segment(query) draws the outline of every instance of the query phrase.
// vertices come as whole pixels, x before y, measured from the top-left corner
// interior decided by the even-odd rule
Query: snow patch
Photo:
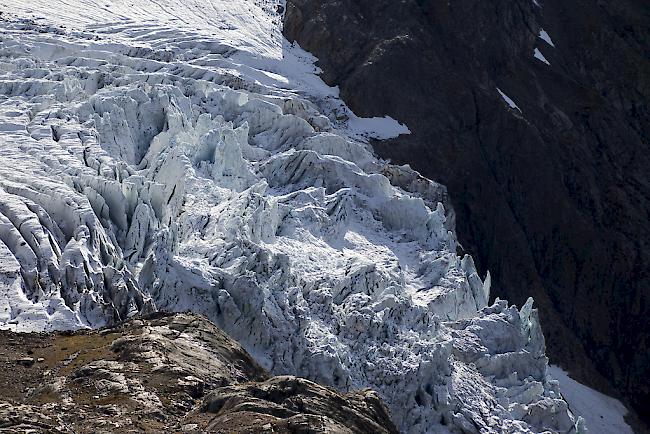
[[[508,105],[511,109],[515,109],[520,111],[521,113],[521,110],[513,100],[504,93],[501,89],[497,87],[496,89],[501,96],[502,98]]]
[[[617,400],[592,389],[574,380],[563,370],[557,366],[551,365],[548,369],[549,374],[554,378],[558,380],[561,388],[562,395],[569,405],[570,410],[576,415],[581,416],[585,419],[589,434],[609,434],[613,433],[624,434],[633,434],[633,429],[623,420],[628,411],[623,404]]]
[[[540,31],[538,37],[543,40],[548,44],[553,47],[555,47],[555,46],[550,36],[544,29],[540,29]]]
[[[350,132],[353,136],[362,138],[367,137],[377,139],[390,139],[405,134],[411,134],[411,132],[406,125],[400,123],[394,119],[388,116],[383,117],[365,118],[360,118],[354,115],[348,122]]]
[[[533,53],[535,58],[539,60],[548,65],[550,65],[550,64],[538,48],[535,48]]]

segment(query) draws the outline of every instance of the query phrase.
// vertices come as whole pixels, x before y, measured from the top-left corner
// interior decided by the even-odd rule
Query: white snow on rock
[[[393,166],[377,159],[358,134],[354,116],[316,74],[312,57],[282,39],[275,2],[267,1],[43,1],[5,0],[2,9],[0,45],[0,327],[22,331],[100,327],[146,310],[192,310],[206,315],[242,344],[273,374],[296,374],[344,390],[369,387],[378,391],[389,406],[394,421],[405,433],[458,432],[515,433],[582,430],[547,371],[543,335],[531,300],[519,310],[501,300],[488,307],[490,279],[479,278],[471,256],[457,257],[453,213],[447,206],[447,189],[404,166]],[[389,130],[407,131],[385,119],[378,122],[380,138]]]
[[[508,105],[511,109],[515,109],[521,112],[521,110],[513,100],[504,93],[501,89],[497,87],[496,89],[502,98]]]
[[[378,139],[387,139],[399,136],[405,134],[410,134],[411,132],[406,125],[400,123],[388,116],[369,118],[362,118],[352,115],[348,122],[350,133],[356,138],[372,137]]]
[[[535,48],[533,54],[535,58],[539,60],[548,65],[550,65],[550,64],[538,48]]]
[[[538,37],[543,40],[548,44],[553,47],[555,47],[555,46],[550,36],[544,29],[540,29],[540,31]]]
[[[585,419],[588,429],[588,434],[609,434],[613,433],[622,434],[633,434],[633,429],[623,420],[628,411],[621,402],[615,399],[594,390],[574,380],[563,370],[557,366],[549,366],[549,372],[559,382],[562,395],[569,405],[570,410],[576,415],[581,416]]]

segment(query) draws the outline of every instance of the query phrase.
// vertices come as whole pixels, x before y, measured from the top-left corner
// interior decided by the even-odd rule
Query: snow
[[[550,64],[538,48],[535,48],[533,54],[535,58],[539,60],[548,65],[550,65]]]
[[[577,425],[555,383],[546,374],[544,340],[531,298],[520,310],[500,300],[489,306],[490,278],[480,278],[471,256],[458,257],[453,212],[449,207],[446,189],[405,166],[395,166],[377,159],[366,139],[408,133],[408,128],[388,118],[361,120],[318,78],[313,56],[282,39],[274,1],[50,1],[4,0],[0,22],[0,303],[0,327],[23,331],[101,327],[153,309],[203,313],[238,341],[273,374],[296,374],[344,390],[368,387],[380,392],[402,432],[565,432]],[[512,109],[518,106],[498,90]]]
[[[625,422],[624,418],[627,413],[625,406],[619,401],[592,389],[574,380],[563,370],[557,366],[551,365],[548,370],[552,377],[558,380],[561,388],[561,393],[569,405],[570,410],[575,414],[583,417],[586,421],[589,434],[608,434],[612,433],[623,434],[633,434],[632,428]]]
[[[545,41],[548,44],[553,47],[555,47],[555,46],[550,36],[544,29],[540,29],[540,31],[538,37]]]
[[[45,18],[50,25],[71,26],[114,41],[162,51],[171,49],[170,44],[188,52],[183,57],[191,66],[208,67],[218,73],[227,73],[237,77],[246,76],[254,83],[273,93],[278,89],[298,91],[322,102],[322,107],[330,106],[327,114],[332,118],[345,119],[336,126],[358,139],[385,139],[411,133],[406,126],[387,116],[383,118],[359,118],[340,100],[338,88],[328,86],[316,75],[319,71],[314,64],[316,59],[296,44],[290,44],[281,33],[281,17],[275,13],[279,1],[269,0],[188,0],[181,3],[175,0],[91,0],[87,1],[69,0],[54,3],[46,0],[4,0],[1,4],[9,12],[41,21]],[[192,54],[206,49],[211,55],[197,58]]]
[[[508,105],[511,109],[516,109],[520,111],[521,113],[521,110],[513,100],[504,93],[501,89],[497,87],[496,89],[503,99]]]
[[[388,139],[405,134],[411,134],[411,133],[407,126],[398,122],[389,116],[369,118],[360,118],[355,115],[354,114],[348,123],[351,133],[356,137],[361,138],[366,137],[370,137],[378,139]]]

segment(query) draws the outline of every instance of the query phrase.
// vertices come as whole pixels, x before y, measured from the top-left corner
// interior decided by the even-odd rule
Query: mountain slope
[[[152,433],[166,431],[191,433],[210,432],[246,433],[255,432],[308,432],[377,433],[397,433],[376,393],[369,391],[340,394],[303,379],[292,377],[271,377],[235,342],[201,316],[189,314],[157,315],[132,320],[115,328],[72,333],[22,334],[0,331],[0,360],[7,368],[0,373],[5,388],[0,399],[0,426],[4,432],[94,433],[123,431]]]
[[[406,167],[390,165],[374,156],[366,138],[384,138],[410,132],[405,126],[383,115],[369,119],[356,117],[317,76],[312,57],[283,39],[275,2],[221,1],[180,3],[171,1],[47,2],[4,1],[0,57],[0,218],[0,325],[18,332],[103,327],[152,310],[197,312],[205,315],[241,344],[266,369],[276,375],[298,375],[345,392],[372,387],[386,403],[396,426],[404,432],[563,432],[584,427],[562,398],[556,381],[548,376],[544,340],[531,299],[519,309],[502,300],[488,306],[490,282],[478,276],[471,256],[458,257],[453,213],[448,209],[447,189]]]
[[[407,163],[426,176],[447,184],[457,217],[461,245],[475,256],[479,270],[491,270],[497,295],[521,304],[531,293],[539,304],[551,355],[577,378],[607,391],[617,390],[644,414],[650,388],[648,271],[650,196],[650,110],[649,10],[647,2],[628,0],[617,2],[534,0],[478,2],[392,1],[331,1],[289,0],[285,20],[285,35],[316,55],[326,83],[340,86],[342,98],[358,113],[369,116],[386,113],[407,124],[413,134],[374,144],[379,154],[398,163]]]

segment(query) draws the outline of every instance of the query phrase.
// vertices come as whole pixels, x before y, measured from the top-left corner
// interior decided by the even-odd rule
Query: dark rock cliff
[[[493,272],[493,294],[520,305],[532,294],[540,307],[552,362],[563,364],[577,378],[609,393],[618,394],[638,409],[650,400],[650,350],[649,346],[650,285],[650,57],[650,3],[644,0],[601,1],[597,0],[500,0],[479,2],[467,0],[288,0],[285,16],[285,36],[317,56],[326,82],[340,87],[342,97],[358,115],[369,116],[390,115],[409,126],[413,134],[374,145],[380,155],[400,163],[408,163],[424,175],[447,185],[457,214],[458,235],[465,249],[474,255],[480,269]],[[514,100],[520,110],[509,107],[496,88]],[[551,36],[554,47],[538,37],[542,28]],[[532,56],[537,47],[550,65]]]

